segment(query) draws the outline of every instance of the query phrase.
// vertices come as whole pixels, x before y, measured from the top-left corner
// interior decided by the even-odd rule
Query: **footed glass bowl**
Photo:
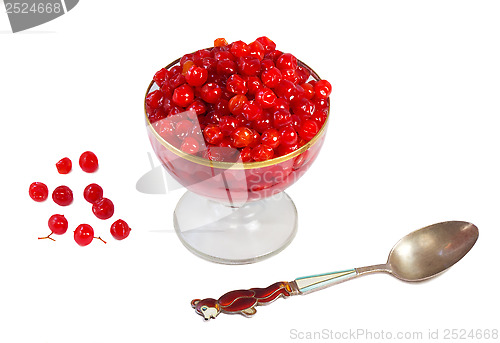
[[[297,211],[291,198],[283,191],[298,180],[308,169],[316,158],[324,142],[329,115],[315,137],[298,149],[286,155],[265,161],[244,163],[238,156],[231,162],[214,161],[184,152],[164,139],[157,131],[158,125],[162,125],[161,120],[151,124],[146,113],[147,132],[154,151],[156,155],[170,175],[188,190],[179,201],[174,212],[174,228],[181,242],[194,254],[211,261],[229,264],[239,264],[256,262],[278,253],[291,243],[297,231]],[[311,72],[311,79],[320,80],[317,74],[303,62],[297,61]],[[147,90],[146,95],[158,88],[152,80]],[[193,118],[192,114],[185,112],[179,114],[180,118],[185,117]],[[179,59],[166,66],[167,70],[178,63]]]

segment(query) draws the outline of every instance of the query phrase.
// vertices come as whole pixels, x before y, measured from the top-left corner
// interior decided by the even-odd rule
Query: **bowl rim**
[[[247,162],[235,161],[237,162],[230,162],[214,161],[198,156],[187,153],[179,149],[171,144],[162,137],[159,134],[154,128],[148,117],[146,109],[146,98],[156,81],[152,80],[147,88],[144,100],[144,112],[148,130],[152,132],[152,133],[159,143],[176,155],[191,162],[212,168],[225,169],[256,169],[276,165],[296,157],[302,154],[310,148],[323,136],[326,131],[330,116],[330,98],[328,98],[328,110],[327,117],[322,126],[314,137],[300,148],[288,154],[275,158],[263,161]],[[318,81],[321,79],[315,71],[303,62],[297,59],[298,64],[304,67],[310,71],[313,78]],[[179,63],[181,58],[178,58],[166,66],[165,69],[169,69]]]

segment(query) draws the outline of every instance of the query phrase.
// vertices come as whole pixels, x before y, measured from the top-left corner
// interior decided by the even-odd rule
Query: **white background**
[[[500,188],[500,80],[500,3],[491,1],[190,1],[82,1],[68,14],[49,23],[18,34],[11,34],[6,14],[0,12],[0,131],[2,178],[0,256],[0,342],[228,342],[291,341],[291,330],[305,331],[366,329],[375,332],[422,331],[426,339],[429,329],[440,329],[441,339],[445,329],[498,329],[498,260]],[[135,190],[136,181],[151,168],[147,154],[152,152],[144,125],[142,103],[145,90],[155,71],[186,52],[210,46],[216,37],[249,42],[266,34],[284,51],[291,52],[333,83],[332,116],[324,148],[309,172],[288,190],[299,211],[299,232],[291,245],[280,254],[262,262],[241,266],[219,265],[202,260],[186,250],[173,232],[172,211],[183,189],[160,195],[144,195]],[[278,280],[290,281],[300,276],[384,262],[392,244],[410,231],[443,220],[466,220],[478,225],[481,235],[475,247],[463,260],[437,279],[420,284],[403,283],[387,275],[372,275],[305,296],[279,300],[266,307],[259,307],[255,318],[222,315],[206,324],[189,306],[192,298],[216,297],[237,288],[264,287]],[[60,208],[51,201],[36,204],[28,197],[28,187],[32,181],[44,181],[51,189],[63,183],[74,189],[75,201],[69,208]],[[96,219],[80,193],[89,182],[99,182],[117,207],[114,218],[105,222]],[[58,175],[53,164],[66,155],[76,164],[79,154],[90,149],[100,157],[100,170],[94,175],[84,174],[77,165],[70,175]],[[71,228],[55,242],[36,238],[48,234],[47,218],[58,211],[67,215]],[[94,226],[96,233],[109,241],[107,245],[96,241],[82,249],[73,241],[72,230],[83,221]],[[129,222],[133,230],[129,238],[118,243],[109,235],[109,224],[119,217]]]

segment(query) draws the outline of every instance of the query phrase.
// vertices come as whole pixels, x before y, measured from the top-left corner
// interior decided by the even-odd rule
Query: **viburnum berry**
[[[86,246],[90,244],[92,242],[94,238],[97,239],[101,240],[102,242],[106,244],[106,242],[100,237],[95,237],[93,228],[90,225],[86,224],[80,224],[76,229],[74,232],[74,239],[78,245],[82,246]]]
[[[154,76],[153,79],[158,86],[161,87],[169,77],[170,71],[165,68],[161,68]]]
[[[113,216],[114,212],[114,205],[112,201],[107,198],[101,198],[101,199],[95,202],[92,207],[92,211],[96,217],[103,220],[108,219]]]
[[[183,141],[180,149],[184,152],[194,155],[195,154],[200,150],[200,143],[194,137],[188,136]]]
[[[98,201],[103,198],[103,191],[102,187],[95,183],[93,183],[86,186],[86,187],[83,194],[86,201],[92,204],[96,203]]]
[[[248,89],[245,81],[241,76],[234,74],[236,75],[232,75],[227,79],[226,86],[227,90],[232,93],[235,94],[239,94],[243,95],[247,93]]]
[[[296,131],[290,126],[285,126],[285,127],[281,129],[279,133],[280,135],[280,140],[282,144],[289,146],[297,144],[298,140],[298,136]]]
[[[241,109],[241,113],[247,120],[252,121],[259,120],[262,115],[262,108],[256,104],[250,101],[244,103]]]
[[[219,144],[222,140],[223,138],[223,134],[219,126],[218,125],[210,124],[211,125],[207,125],[203,131],[203,134],[206,141],[211,144],[215,145]]]
[[[320,99],[324,99],[328,98],[331,93],[332,89],[332,87],[330,83],[326,80],[318,80],[314,86],[314,89],[316,98]]]
[[[58,171],[59,174],[67,174],[71,171],[72,167],[72,163],[70,159],[66,157],[64,157],[56,163],[56,167]]]
[[[173,93],[172,98],[173,102],[177,105],[181,107],[186,107],[191,104],[194,100],[194,92],[191,86],[185,84],[176,88]]]
[[[49,218],[48,223],[49,228],[51,232],[48,236],[44,237],[40,237],[37,239],[49,239],[53,241],[56,241],[51,237],[49,237],[53,234],[60,235],[64,234],[67,230],[68,226],[68,222],[64,215],[58,214],[54,214]]]
[[[317,133],[319,131],[319,127],[317,123],[315,121],[311,120],[305,120],[298,132],[301,138],[302,138],[307,141],[311,140]]]
[[[265,36],[263,36],[256,39],[256,41],[257,41],[262,44],[262,45],[264,49],[265,53],[269,53],[275,50],[276,49],[276,45],[272,40]]]
[[[246,127],[238,127],[231,133],[231,137],[233,142],[233,145],[238,148],[242,148],[251,145],[254,139],[252,130]]]
[[[297,60],[295,56],[289,53],[284,53],[277,59],[276,63],[276,67],[281,70],[290,69],[295,70],[297,67]]]
[[[201,98],[206,102],[212,104],[216,103],[220,98],[222,94],[222,91],[220,87],[215,83],[206,83],[201,89],[200,94]]]
[[[160,107],[162,103],[163,97],[163,95],[161,91],[159,90],[155,90],[148,94],[146,98],[146,105],[153,109],[156,109]]]
[[[79,164],[81,168],[84,172],[91,173],[95,172],[98,168],[98,159],[96,155],[92,152],[91,151],[87,151],[81,154],[79,161]]]
[[[131,231],[131,229],[127,223],[123,220],[121,219],[116,220],[111,226],[110,231],[111,235],[117,240],[122,240],[128,237]]]
[[[37,202],[41,202],[46,200],[48,196],[49,190],[48,192],[48,187],[43,183],[39,182],[35,182],[30,185],[29,190],[29,194],[32,199]]]
[[[234,117],[230,116],[222,116],[219,122],[219,127],[223,135],[228,136],[230,135],[233,130],[237,127],[238,123],[236,119]]]
[[[70,188],[66,186],[62,185],[55,188],[52,194],[52,198],[55,203],[61,206],[66,206],[70,205],[73,201],[73,194]]]
[[[267,88],[263,88],[256,93],[255,98],[255,99],[260,106],[264,109],[270,108],[274,106],[277,98],[273,91],[270,89],[266,87]]]
[[[207,69],[197,66],[193,66],[186,72],[185,77],[186,81],[190,86],[194,87],[201,86],[207,81],[208,73]]]
[[[272,159],[274,155],[274,149],[264,144],[260,144],[258,145],[252,149],[251,155],[254,161],[264,161],[270,159]]]
[[[278,147],[279,146],[281,142],[280,133],[275,129],[274,128],[270,128],[262,133],[261,138],[261,142],[267,146],[268,146],[274,149]]]
[[[281,72],[278,68],[274,67],[272,67],[267,70],[263,72],[261,76],[262,82],[265,86],[269,88],[273,88],[277,86],[281,81],[282,80],[282,76]]]

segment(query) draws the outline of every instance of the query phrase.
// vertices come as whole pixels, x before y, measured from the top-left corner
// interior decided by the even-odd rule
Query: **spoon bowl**
[[[435,276],[441,273],[449,268],[465,256],[474,245],[478,238],[479,232],[477,227],[471,223],[459,221],[450,221],[431,225],[415,231],[407,235],[397,242],[390,252],[387,263],[388,270],[394,276],[402,280],[411,282],[422,281]]]

